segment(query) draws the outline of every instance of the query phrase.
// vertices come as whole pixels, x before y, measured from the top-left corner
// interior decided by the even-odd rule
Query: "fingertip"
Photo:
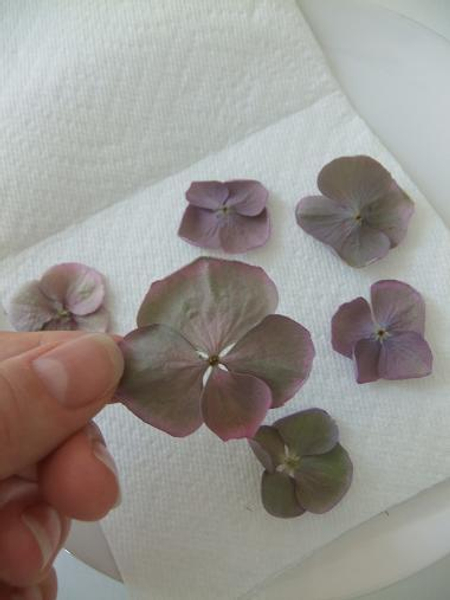
[[[69,525],[68,520],[63,517],[52,507],[44,502],[37,496],[33,495],[29,497],[15,498],[0,510],[0,579],[12,586],[25,586],[36,585],[46,578],[55,557],[67,535]]]
[[[77,520],[90,521],[101,519],[116,505],[120,496],[120,489],[116,466],[104,443],[101,433],[95,425],[90,424],[85,429],[74,435],[41,464],[39,478],[41,493],[45,499],[56,507],[64,514]]]

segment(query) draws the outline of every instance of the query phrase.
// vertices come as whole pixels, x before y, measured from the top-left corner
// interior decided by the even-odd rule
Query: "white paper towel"
[[[261,469],[243,440],[225,444],[204,428],[185,440],[176,440],[141,423],[121,406],[109,407],[99,419],[118,462],[124,490],[124,503],[102,525],[133,600],[230,600],[242,597],[268,578],[301,561],[308,554],[363,521],[450,476],[449,403],[450,322],[447,303],[450,296],[450,234],[435,212],[355,113],[333,81],[294,3],[274,1],[225,3],[239,13],[240,32],[254,25],[256,37],[269,36],[282,64],[296,73],[291,92],[298,100],[297,110],[283,119],[273,118],[278,108],[265,105],[265,125],[272,124],[179,173],[154,184],[0,263],[1,298],[6,298],[20,282],[35,277],[54,263],[72,259],[93,265],[108,276],[110,303],[117,331],[124,333],[133,328],[136,311],[151,281],[163,277],[203,253],[177,238],[176,232],[185,206],[184,193],[192,180],[247,177],[261,180],[269,188],[273,234],[268,246],[239,258],[263,266],[278,285],[281,300],[279,310],[310,328],[317,353],[311,378],[293,402],[271,413],[269,421],[304,407],[319,406],[329,411],[339,423],[343,443],[355,460],[355,481],[345,501],[325,516],[306,515],[296,520],[280,521],[264,513],[259,496]],[[381,161],[416,202],[416,211],[406,240],[384,260],[357,272],[331,255],[325,247],[303,233],[295,224],[294,207],[300,197],[315,190],[317,171],[337,155],[367,153]],[[434,375],[424,380],[356,385],[351,362],[332,351],[330,344],[330,320],[338,305],[368,291],[375,280],[393,277],[409,282],[424,294],[427,305],[427,337],[435,353]],[[53,219],[53,209],[62,216],[66,202],[58,204],[54,198],[62,198],[67,175],[61,170],[59,180],[51,183],[60,193],[51,196],[35,220],[38,240],[64,223]],[[245,41],[234,37],[234,27],[224,28],[220,42],[238,62],[246,58]],[[212,113],[204,117],[204,128],[220,132],[221,145],[240,136],[229,136],[229,121],[217,122]],[[201,38],[198,54],[208,52],[213,65],[217,36]],[[268,95],[273,83],[268,72],[253,73],[258,99],[265,81]],[[102,196],[105,173],[102,160],[89,185]],[[19,220],[20,195],[5,202],[13,223]],[[179,139],[175,124],[161,160],[167,162]],[[28,244],[23,232],[30,231],[30,220],[19,229],[16,249]],[[245,99],[253,79],[237,80]],[[204,81],[203,95],[215,97],[213,77],[209,88]],[[183,92],[183,64],[178,67],[179,95]],[[317,90],[313,103],[304,101],[306,90]],[[79,207],[80,218],[94,208],[87,203]],[[75,168],[83,172],[83,157],[76,153]],[[130,156],[139,159],[140,149],[129,145]],[[208,76],[220,76],[219,62]],[[247,134],[249,115],[239,131]],[[196,27],[200,27],[207,13],[200,15]],[[254,51],[264,54],[265,42]],[[41,165],[50,179],[55,174]],[[1,234],[12,236],[1,224]],[[289,77],[280,77],[288,89]]]
[[[0,143],[2,225],[0,229],[0,257],[24,248],[143,187],[197,161],[201,157],[306,106],[333,90],[334,86],[321,66],[320,53],[293,0],[129,0],[118,2],[107,0],[25,0],[2,3],[0,14]]]

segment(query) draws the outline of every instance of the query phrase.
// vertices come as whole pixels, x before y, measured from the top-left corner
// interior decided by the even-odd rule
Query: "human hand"
[[[115,466],[97,426],[89,421],[111,400],[123,371],[122,355],[113,339],[105,334],[83,334],[76,332],[5,333],[0,334],[0,600],[55,600],[57,592],[56,576],[52,564],[68,535],[71,518],[90,521],[102,518],[120,501],[120,491]]]

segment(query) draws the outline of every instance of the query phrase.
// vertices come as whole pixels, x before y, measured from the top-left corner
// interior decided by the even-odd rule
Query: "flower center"
[[[276,470],[279,472],[284,473],[292,477],[293,477],[296,470],[297,470],[301,460],[300,456],[293,452],[289,448],[285,447],[285,452],[281,460],[281,462],[278,466]]]
[[[213,355],[208,358],[209,365],[212,367],[214,367],[218,365],[220,361],[220,357],[217,355]]]
[[[67,318],[71,317],[71,312],[68,310],[64,308],[63,308],[59,310],[58,311],[58,317],[63,318]]]
[[[376,337],[377,340],[381,342],[382,342],[390,335],[386,329],[382,327],[378,327],[375,333]]]
[[[356,213],[354,217],[355,221],[360,224],[362,224],[363,218],[361,214],[360,213]]]
[[[226,205],[224,205],[216,211],[219,218],[222,217],[224,217],[228,215],[232,212],[232,208]]]

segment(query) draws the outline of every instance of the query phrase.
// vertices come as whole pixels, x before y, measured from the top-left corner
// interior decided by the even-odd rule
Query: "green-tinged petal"
[[[337,158],[323,167],[318,177],[318,186],[322,194],[339,202],[360,210],[366,205],[378,199],[389,191],[392,180],[390,173],[376,160],[368,156],[361,155],[359,156],[346,156]]]
[[[300,324],[287,317],[279,315],[270,315],[245,335],[221,361],[233,372],[246,373],[256,376],[266,382],[272,391],[273,401],[272,407],[278,407],[294,396],[306,381],[310,373],[315,352],[310,333]]]
[[[249,439],[249,443],[255,455],[267,471],[271,473],[275,471],[276,467],[280,464],[284,455],[285,445],[281,437],[276,429],[270,426],[263,425],[258,430],[252,439]]]
[[[330,452],[316,456],[303,457],[295,474],[296,484],[296,493],[299,503],[308,511],[320,514],[329,511],[340,501],[347,492],[351,484],[353,472],[353,467],[349,455],[341,445],[337,444]]]
[[[263,505],[267,512],[273,516],[281,518],[290,518],[300,516],[305,512],[304,508],[300,505],[296,496],[295,483],[293,479],[286,475],[281,473],[269,473],[265,471],[262,476],[261,493]]]
[[[300,457],[327,453],[337,444],[339,437],[338,427],[335,422],[326,411],[316,408],[312,408],[290,415],[279,420],[274,423],[273,427],[279,432],[281,437],[290,450],[294,452]]]
[[[370,226],[383,232],[391,240],[391,247],[396,247],[405,238],[410,220],[414,212],[414,204],[404,191],[392,180],[389,191],[377,200],[367,205],[361,212],[363,218]]]
[[[217,355],[223,349],[235,341],[277,308],[278,295],[275,285],[263,269],[240,262],[209,258],[200,258],[162,280],[153,283],[141,306],[138,316],[139,327],[156,323],[166,324],[178,331],[195,346],[211,355]]]
[[[119,399],[142,420],[176,437],[184,437],[198,429],[203,421],[200,404],[203,387],[203,376],[208,366],[205,360],[200,359],[194,347],[177,332],[164,325],[154,325],[135,330],[127,335],[120,344],[125,360],[125,371],[117,392]]]

